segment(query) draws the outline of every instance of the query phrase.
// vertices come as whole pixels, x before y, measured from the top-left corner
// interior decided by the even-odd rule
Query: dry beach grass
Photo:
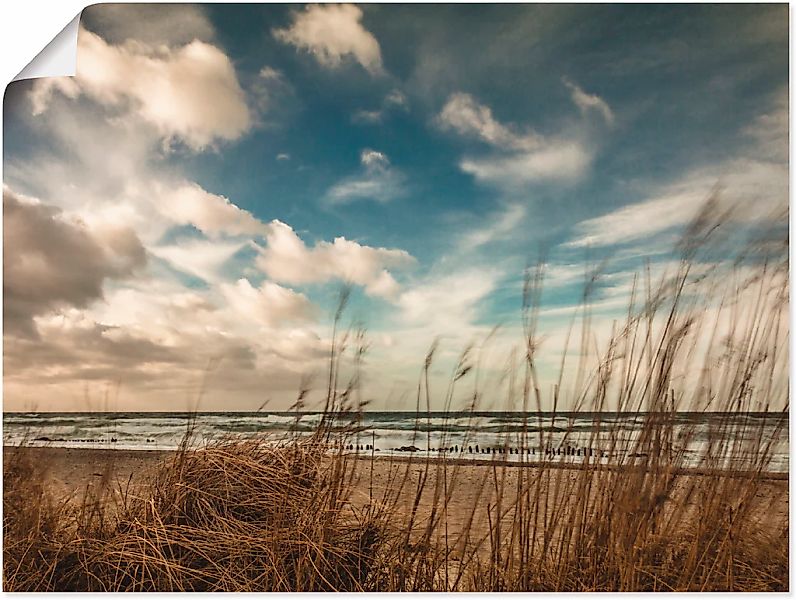
[[[787,589],[787,482],[760,475],[672,475],[590,469],[450,464],[442,460],[413,462],[327,454],[302,443],[282,449],[247,441],[230,441],[196,451],[149,455],[146,473],[128,489],[122,465],[96,476],[91,462],[84,463],[86,476],[98,480],[82,489],[74,482],[72,501],[57,502],[44,473],[36,473],[36,452],[57,452],[60,448],[10,451],[6,459],[5,526],[6,590],[550,590]]]
[[[580,337],[574,372],[562,360],[560,380],[547,397],[537,380],[539,299],[544,269],[528,274],[523,312],[525,339],[522,360],[506,369],[514,404],[527,410],[562,405],[562,379],[573,380],[575,391],[566,403],[575,410],[632,412],[645,419],[638,437],[608,437],[611,467],[587,459],[577,468],[564,468],[544,451],[554,439],[528,416],[526,429],[507,443],[539,450],[530,464],[490,460],[484,465],[440,458],[377,459],[344,450],[347,433],[336,430],[331,415],[361,410],[356,391],[365,346],[362,334],[334,331],[325,418],[311,436],[292,438],[279,446],[252,439],[228,438],[197,449],[189,445],[147,461],[148,472],[126,480],[110,461],[88,487],[50,485],[42,449],[7,450],[4,465],[4,590],[9,591],[211,591],[535,591],[784,591],[788,586],[788,483],[767,473],[773,443],[758,420],[729,425],[720,421],[704,444],[697,471],[689,469],[670,416],[684,407],[700,411],[765,412],[776,427],[787,428],[788,359],[787,346],[788,267],[781,241],[756,240],[731,276],[698,270],[700,252],[708,250],[724,217],[715,218],[715,204],[708,203],[680,244],[681,258],[675,273],[655,283],[648,273],[631,289],[627,316],[599,351],[590,333],[588,283],[576,335]],[[430,406],[450,407],[457,391],[470,383],[470,408],[476,408],[485,390],[479,388],[477,351],[465,350],[441,398],[435,397],[428,376],[436,355],[433,347],[422,366],[417,391],[418,420],[423,421]],[[342,384],[341,361],[352,360],[354,376]]]

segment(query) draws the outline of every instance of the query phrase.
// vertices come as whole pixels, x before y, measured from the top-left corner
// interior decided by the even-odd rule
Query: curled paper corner
[[[12,81],[27,79],[68,76],[76,75],[77,39],[81,13],[79,12],[34,58],[14,77]]]

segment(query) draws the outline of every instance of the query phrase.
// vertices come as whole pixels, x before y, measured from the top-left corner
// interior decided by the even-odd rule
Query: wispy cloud
[[[245,246],[244,242],[237,242],[231,241],[221,242],[213,240],[194,239],[190,240],[182,240],[168,245],[154,246],[149,249],[151,254],[165,261],[179,271],[193,276],[210,283],[221,282],[224,278],[224,265],[239,251]]]
[[[632,203],[604,215],[582,221],[574,227],[574,237],[563,245],[567,247],[596,247],[642,241],[648,245],[653,237],[666,232],[673,232],[690,221],[708,198],[715,192],[718,200],[726,207],[733,207],[732,218],[747,222],[768,219],[779,208],[787,207],[789,190],[787,133],[787,103],[783,101],[784,94],[780,93],[773,98],[772,105],[742,130],[749,141],[732,156],[724,161],[695,168],[670,183],[655,186],[651,196],[637,203]]]
[[[256,77],[249,81],[247,87],[247,93],[258,125],[266,125],[271,126],[275,125],[278,117],[274,115],[283,115],[291,109],[297,102],[294,88],[285,76],[283,72],[270,66],[266,65],[261,68]]]
[[[404,111],[408,111],[408,100],[405,94],[397,89],[393,89],[386,95],[382,101],[381,107],[375,110],[366,110],[364,109],[355,111],[352,117],[352,122],[357,123],[372,124],[381,123],[391,111],[399,110]]]
[[[460,166],[463,171],[472,175],[477,179],[504,187],[516,188],[526,184],[545,182],[573,182],[581,178],[587,171],[592,162],[593,156],[591,151],[578,142],[560,140],[551,142],[535,151],[491,158],[468,158],[461,161]]]
[[[336,205],[349,203],[359,200],[374,200],[378,202],[387,202],[402,196],[406,193],[406,176],[399,170],[392,166],[388,158],[384,153],[370,149],[363,149],[360,155],[361,169],[359,173],[345,178],[330,188],[326,194],[326,201],[330,204]]]
[[[595,94],[590,94],[583,91],[582,88],[567,78],[563,78],[563,82],[568,87],[571,92],[572,100],[584,115],[588,116],[591,111],[593,111],[600,115],[606,123],[612,124],[614,120],[614,115],[612,110],[606,101]]]
[[[497,121],[494,117],[491,108],[478,102],[471,95],[463,93],[455,93],[450,96],[438,117],[438,121],[443,129],[450,129],[464,136],[476,138],[502,150],[532,150],[538,148],[543,142],[543,138],[532,130],[518,131]]]
[[[685,224],[693,217],[700,205],[706,198],[702,191],[685,190],[680,193],[654,198],[630,205],[605,215],[580,222],[575,227],[576,237],[565,244],[566,247],[594,247],[625,243],[641,239],[646,239],[651,236]]]
[[[479,180],[505,188],[515,188],[534,183],[553,182],[567,183],[581,179],[589,169],[595,153],[595,144],[581,133],[563,131],[556,135],[544,136],[529,127],[522,128],[502,123],[495,118],[490,107],[480,103],[469,94],[455,93],[450,96],[437,118],[437,122],[443,130],[453,131],[464,137],[474,139],[487,144],[491,149],[491,153],[464,157],[459,167]],[[591,111],[597,111],[606,122],[613,122],[613,114],[606,102],[597,96],[588,94],[571,82],[566,82],[572,93],[572,99],[586,118]]]
[[[517,203],[512,203],[503,208],[499,213],[484,225],[476,229],[470,231],[462,235],[459,244],[460,248],[467,250],[475,250],[510,233],[521,224],[527,212],[525,206]]]

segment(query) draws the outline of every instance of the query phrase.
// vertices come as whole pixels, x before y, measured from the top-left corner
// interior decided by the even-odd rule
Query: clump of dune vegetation
[[[760,419],[728,423],[720,420],[703,445],[697,468],[686,462],[682,429],[675,432],[673,415],[684,407],[694,411],[767,412],[769,424],[787,428],[788,361],[787,342],[788,279],[787,238],[758,235],[728,271],[719,272],[713,261],[726,217],[710,201],[683,237],[676,271],[657,281],[643,273],[630,293],[626,318],[599,347],[590,332],[590,281],[586,287],[580,316],[573,316],[572,337],[580,340],[572,368],[564,358],[559,382],[550,392],[542,389],[536,373],[542,344],[537,331],[544,266],[528,273],[523,302],[524,345],[521,357],[506,368],[512,405],[531,413],[541,407],[567,405],[581,411],[633,413],[645,419],[639,435],[630,438],[615,434],[609,442],[611,461],[562,462],[541,451],[551,445],[553,437],[527,416],[526,429],[506,444],[540,450],[510,463],[491,456],[477,483],[465,478],[467,463],[447,458],[376,458],[344,450],[355,429],[340,431],[333,415],[360,410],[356,392],[365,346],[362,333],[338,333],[336,323],[326,403],[330,415],[311,436],[291,438],[276,446],[259,440],[230,438],[195,449],[188,441],[137,486],[101,486],[67,502],[52,497],[23,447],[13,452],[4,474],[4,590],[15,591],[781,591],[789,589],[787,481],[767,471],[773,448]],[[457,389],[467,386],[470,408],[476,408],[485,393],[475,350],[463,352],[440,399],[428,382],[436,351],[432,348],[421,367],[417,396],[419,422],[432,405],[449,407]],[[339,384],[341,360],[353,359],[355,375],[347,386]],[[373,486],[374,462],[388,474],[380,486]],[[470,504],[456,501],[466,484]],[[571,397],[559,398],[570,381]]]

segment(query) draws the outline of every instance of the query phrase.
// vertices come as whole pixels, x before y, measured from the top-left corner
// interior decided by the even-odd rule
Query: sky
[[[673,244],[712,192],[741,209],[737,220],[754,227],[788,204],[788,5],[129,5],[103,4],[81,14],[76,77],[12,82],[4,100],[4,410],[245,410],[289,408],[305,385],[322,399],[334,317],[342,289],[351,289],[341,326],[367,329],[363,392],[371,410],[413,410],[419,370],[436,339],[433,408],[443,408],[445,383],[460,353],[471,344],[483,349],[483,370],[496,376],[522,341],[523,270],[543,259],[546,265],[541,323],[547,345],[539,364],[542,380],[554,380],[563,339],[592,264],[605,270],[593,297],[594,326],[605,331],[626,312],[631,279],[643,268],[663,273],[674,261]]]

